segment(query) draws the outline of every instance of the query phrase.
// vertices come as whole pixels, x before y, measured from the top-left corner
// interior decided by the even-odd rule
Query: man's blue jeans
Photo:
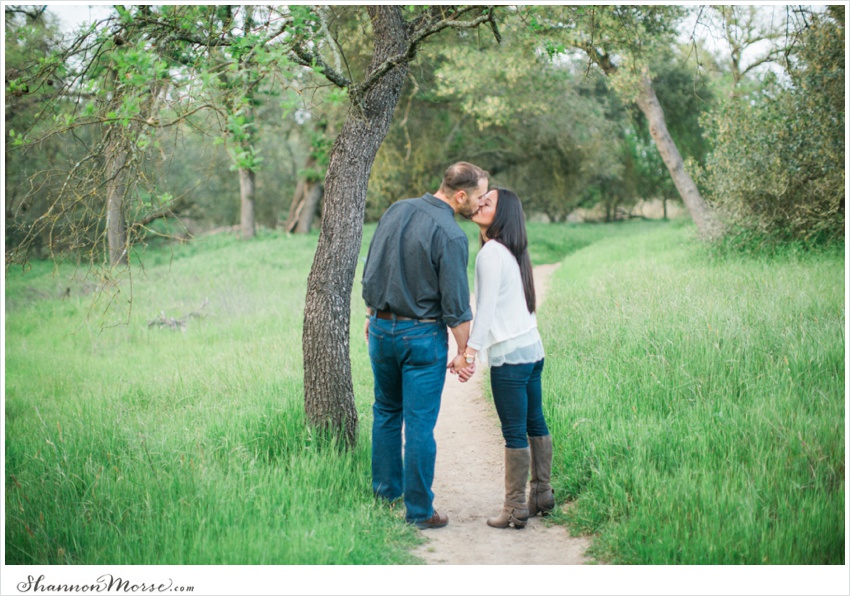
[[[541,376],[544,365],[544,359],[535,363],[519,364],[505,364],[490,368],[491,386],[495,405],[501,422],[502,432],[507,448],[515,449],[529,447],[526,435],[534,437],[549,435],[542,409],[542,393]]]
[[[433,514],[433,483],[436,453],[434,430],[439,412],[447,365],[448,341],[445,321],[432,322],[383,320],[372,316],[369,327],[369,353],[373,371],[375,400],[373,408],[372,459],[372,483],[374,494],[391,501],[404,494],[407,522],[428,520]],[[402,457],[402,427],[404,427],[404,444]]]

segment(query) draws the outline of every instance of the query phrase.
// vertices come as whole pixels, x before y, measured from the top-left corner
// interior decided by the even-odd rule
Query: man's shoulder
[[[428,204],[423,197],[417,197],[413,198],[408,198],[399,200],[391,204],[384,213],[381,219],[389,219],[399,217],[413,217],[421,214],[425,214],[429,213]]]
[[[441,201],[427,192],[416,206],[424,212],[431,216],[439,230],[445,235],[446,239],[452,241],[460,239],[466,240],[466,233],[461,229],[456,220],[454,210],[447,204]]]
[[[384,213],[384,217],[389,214],[393,214],[402,212],[407,211],[415,207],[415,202],[419,200],[418,198],[408,198],[406,199],[398,200],[390,205]]]
[[[434,199],[430,200],[427,193],[421,197],[411,198],[400,200],[392,204],[384,214],[383,218],[393,219],[397,217],[407,217],[420,219],[421,222],[427,222],[437,230],[443,233],[448,241],[466,237],[465,233],[458,225],[454,218],[454,213],[449,206],[444,207],[438,204],[434,204]]]

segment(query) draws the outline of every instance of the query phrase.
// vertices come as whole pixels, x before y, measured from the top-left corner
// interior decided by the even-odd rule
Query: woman
[[[519,198],[510,190],[494,189],[485,195],[472,219],[481,229],[482,247],[476,259],[475,276],[476,313],[466,351],[451,363],[453,372],[459,373],[478,357],[484,366],[489,364],[492,391],[505,442],[505,501],[501,514],[486,521],[491,527],[504,528],[512,524],[517,529],[523,528],[528,517],[538,513],[547,514],[555,505],[550,481],[552,443],[542,410],[541,374],[544,364],[544,350],[536,323],[534,286],[523,212]],[[525,492],[530,467],[531,483],[527,504]]]

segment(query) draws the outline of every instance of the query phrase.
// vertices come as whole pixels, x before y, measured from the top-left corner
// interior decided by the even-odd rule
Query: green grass
[[[352,342],[358,410],[362,415],[359,446],[346,454],[313,440],[304,423],[300,336],[306,280],[317,238],[264,233],[254,242],[242,243],[228,235],[205,238],[187,246],[149,251],[134,272],[131,309],[128,278],[94,302],[94,280],[69,279],[75,269],[36,262],[26,276],[15,270],[7,274],[5,491],[7,564],[245,564],[414,563],[408,549],[420,539],[397,512],[376,504],[370,492],[369,435],[371,376],[363,342]],[[163,314],[177,318],[201,308],[202,317],[190,319],[185,331],[148,327],[147,322]],[[362,326],[362,318],[353,317],[352,327]]]
[[[306,281],[317,239],[266,232],[245,244],[228,235],[210,236],[181,247],[148,249],[129,280],[85,279],[85,269],[36,262],[27,274],[12,269],[6,276],[6,564],[231,564],[416,563],[409,551],[420,539],[396,511],[375,504],[370,489],[371,374],[362,333],[359,270],[353,287],[351,359],[360,425],[358,448],[346,454],[313,438],[304,424],[300,337]],[[554,479],[558,500],[575,499],[574,507],[554,518],[578,532],[595,533],[593,555],[617,563],[839,563],[844,561],[844,365],[843,257],[833,253],[756,259],[726,255],[714,258],[693,240],[690,225],[643,222],[609,226],[529,224],[532,258],[536,264],[562,261],[539,317],[547,353],[544,400],[556,447]],[[160,314],[178,318],[201,308],[201,317],[190,319],[184,331],[147,327]],[[366,226],[361,260],[375,227]],[[471,242],[470,274],[479,246]],[[92,291],[108,281],[106,293]],[[475,226],[463,223],[471,239]]]
[[[718,259],[693,240],[691,227],[653,225],[638,233],[611,238],[571,254],[556,273],[539,317],[547,355],[544,383],[545,411],[556,446],[553,475],[557,498],[575,503],[556,519],[577,532],[595,534],[591,555],[618,564],[844,564],[845,514],[844,260],[839,252],[756,259],[730,254]]]

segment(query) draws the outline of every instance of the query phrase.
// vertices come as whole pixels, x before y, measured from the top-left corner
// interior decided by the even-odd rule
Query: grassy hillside
[[[374,504],[370,488],[371,373],[362,333],[359,270],[353,288],[351,358],[361,423],[359,447],[349,454],[316,442],[304,425],[300,337],[306,281],[317,239],[266,232],[247,244],[227,235],[205,237],[183,247],[149,249],[132,271],[101,295],[94,292],[102,279],[85,279],[85,269],[37,263],[25,274],[13,269],[6,276],[5,539],[8,564],[234,564],[413,563],[409,552],[419,535],[404,524],[401,512]],[[557,447],[554,475],[558,498],[577,501],[558,521],[597,535],[595,553],[605,560],[627,563],[834,563],[844,561],[844,359],[843,256],[837,255],[766,260],[712,259],[691,240],[689,226],[643,222],[610,226],[529,225],[534,263],[563,261],[539,317],[547,350],[545,405]],[[185,319],[184,329],[148,324],[163,318]],[[375,226],[366,226],[362,259]],[[470,273],[478,246],[471,242]],[[463,224],[472,240],[476,228]]]
[[[663,564],[835,564],[844,562],[845,463],[844,260],[840,253],[766,259],[734,257],[714,258],[692,241],[690,229],[664,226],[626,237],[611,238],[570,255],[557,272],[540,318],[548,358],[544,382],[546,412],[556,444],[554,477],[557,496],[576,501],[560,519],[577,531],[597,534],[593,554],[616,563]]]
[[[144,564],[234,564],[411,563],[408,548],[418,539],[396,514],[374,503],[370,488],[368,424],[362,424],[359,447],[343,455],[315,443],[304,425],[300,337],[306,281],[317,236],[296,237],[267,233],[247,244],[227,235],[213,236],[174,250],[160,249],[144,255],[145,270],[135,269],[129,310],[130,285],[127,279],[104,316],[105,298],[92,305],[94,281],[68,281],[72,268],[61,268],[55,277],[47,264],[36,264],[27,275],[11,272],[7,278],[6,367],[6,463],[7,563]],[[366,418],[371,402],[371,376],[365,351],[355,341],[358,409]],[[199,309],[201,316],[188,319],[184,331],[147,325],[162,316],[180,318]]]
[[[34,262],[26,273],[14,268],[6,275],[6,528],[7,564],[237,564],[412,563],[408,550],[419,536],[404,524],[400,513],[375,505],[370,488],[371,371],[362,333],[359,269],[353,287],[351,356],[358,410],[361,416],[359,446],[352,454],[318,446],[304,425],[301,334],[306,281],[318,236],[296,237],[263,231],[255,241],[242,243],[228,233],[200,238],[187,245],[143,250],[134,257],[132,273],[113,280],[93,277],[85,267]],[[600,227],[547,238],[539,251],[550,262],[610,231]],[[365,228],[361,264],[375,226]],[[172,319],[186,324],[175,328],[148,323]],[[478,246],[473,241],[469,270],[471,275]],[[471,239],[478,228],[463,222]],[[546,239],[546,229],[538,226],[535,235]]]

